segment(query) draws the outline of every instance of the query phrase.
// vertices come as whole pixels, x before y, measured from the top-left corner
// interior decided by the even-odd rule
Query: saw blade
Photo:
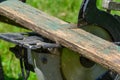
[[[105,12],[98,9],[97,8],[96,4],[97,0],[83,0],[78,17],[78,25],[77,23],[78,28],[80,28],[97,36],[106,40],[113,42],[113,41],[117,42],[119,41],[119,37],[118,36],[120,35],[119,32],[119,19],[117,19],[110,14]],[[61,57],[61,67],[63,75],[65,79],[66,80],[116,80],[116,77],[117,73],[112,72],[114,71],[109,70],[94,62],[74,52],[73,51],[66,48],[63,48],[62,54]],[[118,78],[117,80],[119,80]]]
[[[100,76],[107,71],[106,70],[106,69],[97,64],[96,64],[92,67],[91,68],[87,68],[83,67],[80,63],[80,56],[76,53],[68,49],[64,48],[62,56],[62,70],[65,80],[94,80],[98,78],[98,76]]]
[[[64,48],[62,52],[61,58],[61,62],[62,72],[65,79],[66,80],[96,80],[101,76],[105,74],[108,70],[100,65],[96,63],[94,65],[94,62],[86,59],[86,60],[81,61],[81,57],[82,59],[81,55],[78,54],[74,52],[73,51],[66,48]],[[112,40],[110,35],[108,34],[106,30],[105,30],[100,27],[92,25],[89,25],[81,27],[83,29],[96,35],[100,37],[110,41]]]

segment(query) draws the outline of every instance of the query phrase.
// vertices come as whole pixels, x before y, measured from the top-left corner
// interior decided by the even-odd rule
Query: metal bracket
[[[28,61],[31,65],[32,63],[32,61],[30,57],[31,55],[31,50],[35,50],[40,49],[40,50],[44,49],[55,48],[59,47],[59,44],[54,43],[51,41],[45,38],[44,38],[36,33],[32,32],[27,32],[29,33],[2,33],[0,34],[0,38],[9,42],[13,43],[17,45],[15,48],[11,48],[10,50],[15,53],[17,52],[18,53],[18,47],[20,50],[20,48],[24,49],[23,48],[27,50],[26,52],[28,56]],[[21,50],[21,53],[17,54],[16,55],[16,56],[20,56],[19,57],[23,55],[22,53],[21,55],[22,51]]]
[[[102,4],[103,8],[110,10],[120,10],[120,3],[119,2],[115,2],[112,0],[103,0],[103,6]]]
[[[31,32],[29,33],[4,33],[0,34],[0,38],[9,42],[11,42],[17,45],[21,46],[25,48],[33,49],[33,50],[41,48],[47,49],[45,48],[52,48],[59,47],[59,45],[55,43],[52,43],[51,41],[44,38],[36,33]],[[46,43],[49,42],[51,43]]]
[[[52,41],[45,38],[40,35],[36,34],[38,33],[31,32],[27,32],[29,33],[1,33],[0,35],[0,39],[2,39],[9,42],[16,44],[16,46],[12,48],[9,49],[16,55],[16,57],[20,59],[20,61],[22,73],[24,80],[28,80],[27,79],[29,75],[29,71],[31,70],[34,71],[33,66],[35,67],[34,63],[35,64],[32,59],[32,51],[36,51],[38,50],[41,55],[45,55],[43,54],[41,54],[46,52],[42,52],[44,51],[48,51],[52,48],[56,48],[60,47],[59,44],[57,44],[53,42]],[[54,62],[59,61],[59,59],[57,60]],[[48,55],[49,57],[50,55],[50,54]],[[25,73],[25,70],[27,72]],[[42,64],[41,67],[42,69]],[[28,75],[24,75],[26,74],[27,74]],[[44,54],[46,55],[48,54]],[[35,70],[36,72],[36,69]]]

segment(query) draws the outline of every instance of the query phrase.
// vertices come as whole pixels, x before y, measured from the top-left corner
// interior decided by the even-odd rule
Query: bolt
[[[43,64],[47,64],[47,58],[46,57],[42,57],[41,60]]]

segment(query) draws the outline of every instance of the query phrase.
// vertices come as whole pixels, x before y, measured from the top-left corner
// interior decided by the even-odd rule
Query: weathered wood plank
[[[4,16],[1,16],[0,14],[0,21],[8,24],[13,25],[24,28],[26,27],[21,26],[21,25],[16,23],[13,21],[9,19]]]
[[[54,41],[55,41],[60,44],[77,52],[94,61],[106,67],[116,71],[116,72],[120,73],[120,47],[114,44],[104,40],[89,33],[81,29],[72,29],[71,30],[72,26],[66,26],[69,25],[69,24],[61,20],[54,17],[48,15],[39,10],[38,10],[27,5],[18,1],[13,1],[9,0],[11,1],[6,1],[2,3],[0,3],[0,15],[5,16],[10,19],[14,21],[18,24],[19,24],[36,32]]]

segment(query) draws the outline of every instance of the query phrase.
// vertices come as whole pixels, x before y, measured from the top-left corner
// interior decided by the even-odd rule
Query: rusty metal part
[[[103,8],[110,10],[118,10],[119,12],[120,8],[120,2],[115,2],[112,0],[103,0]]]

